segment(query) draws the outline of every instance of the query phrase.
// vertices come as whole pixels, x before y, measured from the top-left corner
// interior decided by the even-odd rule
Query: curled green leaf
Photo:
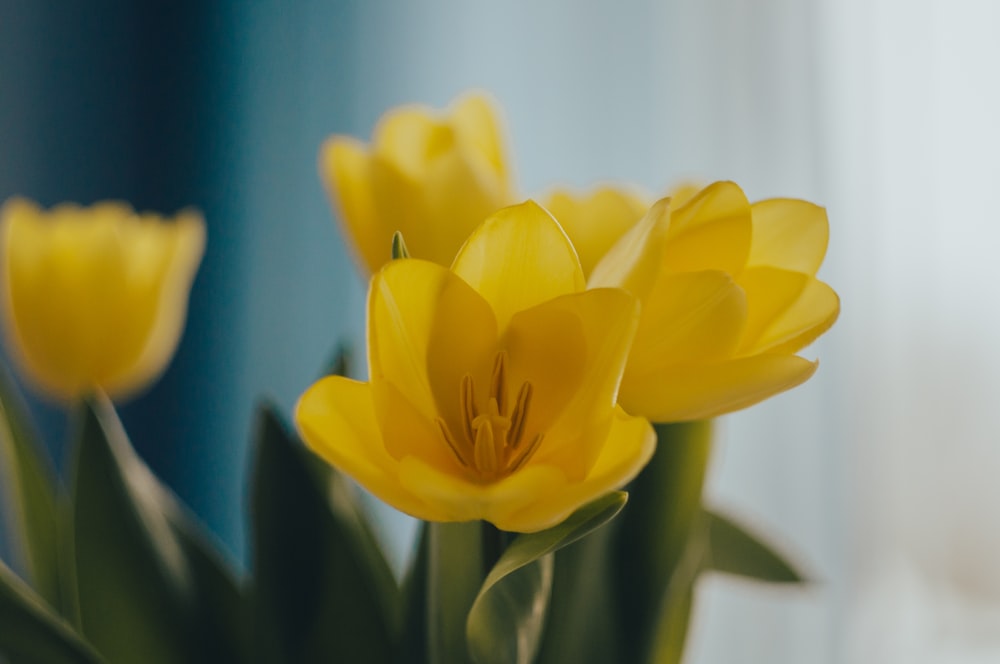
[[[504,552],[485,580],[470,610],[466,626],[466,636],[470,655],[476,664],[527,664],[532,662],[539,647],[553,574],[553,563],[551,554],[589,534],[615,517],[625,505],[628,495],[624,492],[613,492],[581,508],[559,525],[540,532],[519,535]]]

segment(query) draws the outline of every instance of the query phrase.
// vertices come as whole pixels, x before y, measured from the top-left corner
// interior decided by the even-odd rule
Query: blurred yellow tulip
[[[494,211],[512,202],[512,185],[496,110],[488,96],[470,93],[454,101],[448,112],[440,115],[423,106],[404,106],[389,111],[378,123],[370,146],[348,136],[334,135],[323,144],[320,156],[320,175],[330,194],[346,239],[364,271],[372,274],[390,259],[391,238],[396,231],[402,232],[412,256],[448,266],[469,234]]]
[[[172,220],[134,212],[126,203],[104,202],[85,208],[65,203],[46,212],[30,201],[15,198],[8,201],[0,212],[0,257],[2,261],[3,323],[12,356],[31,382],[50,396],[71,400],[97,388],[120,400],[145,387],[162,373],[175,351],[185,320],[189,290],[204,250],[205,226],[199,214],[185,211]]]
[[[639,317],[636,300],[623,289],[587,289],[577,254],[559,225],[540,207],[530,202],[497,211],[476,230],[460,251],[451,270],[425,260],[405,258],[391,262],[372,278],[368,302],[368,346],[370,382],[364,383],[337,376],[321,379],[300,398],[294,417],[306,443],[323,458],[348,474],[388,504],[421,519],[444,522],[486,520],[507,531],[532,532],[558,524],[580,506],[629,482],[651,457],[656,439],[647,420],[629,416],[616,403],[618,388]]]

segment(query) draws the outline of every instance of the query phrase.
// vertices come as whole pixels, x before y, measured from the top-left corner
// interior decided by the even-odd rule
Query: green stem
[[[487,573],[485,545],[487,538],[482,521],[462,523],[428,523],[428,646],[430,661],[463,664],[469,661],[466,639],[466,623],[469,611]]]
[[[490,523],[486,522],[480,522],[482,534],[482,547],[483,579],[486,578],[501,556],[509,543],[510,534],[504,531],[498,529]]]
[[[677,573],[690,543],[701,508],[702,490],[710,456],[712,436],[711,421],[655,425],[658,443],[654,457],[630,488],[630,501],[622,516],[617,552],[621,605],[628,608],[621,624],[632,636],[626,640],[634,649],[628,661],[645,661],[656,643],[663,638],[657,633],[664,624],[686,625],[686,616],[678,622],[663,614],[672,606],[682,609],[690,605],[683,598],[695,579],[679,579]],[[670,591],[681,594],[674,600],[666,598]]]

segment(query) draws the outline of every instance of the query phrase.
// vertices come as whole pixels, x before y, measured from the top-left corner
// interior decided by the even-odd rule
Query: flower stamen
[[[482,480],[493,480],[517,470],[535,453],[543,438],[543,433],[537,433],[528,445],[522,445],[533,391],[533,385],[528,381],[522,382],[511,409],[507,390],[506,351],[500,351],[495,356],[488,394],[484,410],[477,407],[474,382],[470,373],[462,376],[459,393],[459,411],[463,436],[461,439],[455,437],[444,419],[438,418],[438,425],[446,442],[460,465],[475,472]]]
[[[446,422],[442,418],[438,417],[436,421],[447,444],[460,464],[464,467],[469,468],[470,466],[469,462],[464,458],[457,443],[449,430]]]

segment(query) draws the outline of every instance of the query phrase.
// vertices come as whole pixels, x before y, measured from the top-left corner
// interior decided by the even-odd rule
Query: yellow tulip
[[[137,214],[124,203],[106,202],[83,208],[65,203],[46,212],[25,199],[11,199],[0,212],[0,255],[3,284],[3,326],[14,358],[31,382],[54,397],[71,400],[97,388],[118,399],[144,388],[161,374],[175,351],[184,323],[190,286],[204,250],[205,230],[201,216],[187,211],[171,222],[149,214]]]
[[[422,106],[404,106],[388,112],[378,123],[370,146],[348,136],[333,136],[321,147],[320,174],[338,211],[344,234],[361,266],[371,275],[390,259],[391,238],[396,231],[403,233],[412,256],[448,266],[469,234],[489,215],[512,202],[512,187],[497,115],[489,98],[474,93],[455,100],[448,113],[440,116]]]
[[[697,192],[686,188],[676,209],[668,198],[660,201],[611,247],[589,246],[593,238],[572,234],[578,222],[562,219],[581,252],[605,253],[589,277],[588,287],[626,287],[642,302],[642,316],[621,386],[620,401],[627,411],[657,421],[675,421],[707,418],[743,408],[805,382],[818,365],[795,354],[831,327],[840,312],[837,294],[815,276],[823,260],[828,242],[828,222],[824,209],[803,200],[775,199],[750,204],[741,189],[732,182],[717,182]]]
[[[651,457],[656,438],[648,421],[627,415],[616,403],[620,379],[638,321],[637,302],[621,289],[587,289],[577,255],[561,227],[540,207],[530,202],[497,211],[472,234],[449,269],[428,261],[410,258],[392,261],[372,278],[368,300],[368,341],[369,383],[328,376],[307,390],[296,407],[295,420],[306,443],[319,455],[348,474],[388,504],[423,520],[447,522],[486,520],[507,531],[530,532],[556,525],[581,505],[627,483]]]

